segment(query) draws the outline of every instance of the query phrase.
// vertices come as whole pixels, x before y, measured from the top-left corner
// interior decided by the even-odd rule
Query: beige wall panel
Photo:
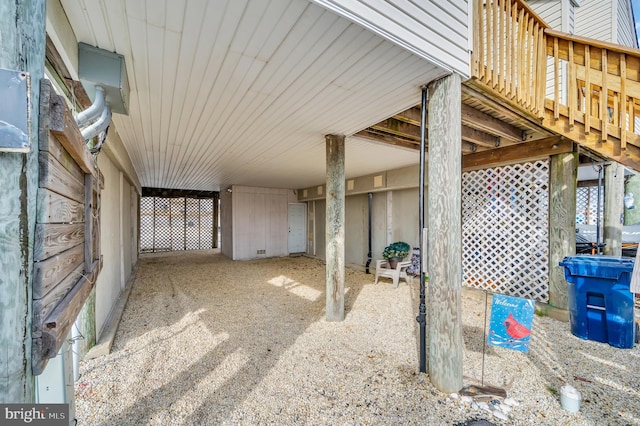
[[[104,189],[102,190],[100,232],[101,252],[103,256],[103,268],[96,281],[96,304],[95,311],[96,329],[99,335],[102,328],[107,320],[112,307],[116,301],[121,289],[120,260],[120,196],[119,192],[120,184],[120,173],[107,155],[98,155],[98,166],[104,176]]]

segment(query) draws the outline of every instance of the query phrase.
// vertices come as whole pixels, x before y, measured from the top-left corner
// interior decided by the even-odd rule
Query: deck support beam
[[[345,135],[326,135],[326,172],[327,176],[326,185],[326,321],[342,321],[344,317],[345,254]]]
[[[461,180],[462,176],[461,151],[461,80],[458,75],[452,74],[429,84],[428,132],[429,146],[428,188],[428,270],[429,274],[428,303],[429,376],[435,387],[446,393],[457,392],[463,385],[462,353],[463,349],[461,326],[461,273],[462,269],[461,248]]]
[[[29,137],[32,151],[25,153],[0,152],[0,247],[0,349],[0,403],[33,403],[35,399],[35,384],[32,372],[32,313],[33,253],[36,213],[36,196],[38,184],[38,128],[40,81],[44,73],[45,45],[45,0],[33,0],[24,2],[0,2],[0,38],[2,45],[0,52],[0,68],[27,72],[30,76],[29,99]]]
[[[603,249],[603,255],[622,256],[622,236],[624,212],[623,198],[624,196],[624,166],[615,162],[613,162],[605,166],[604,175],[604,186],[605,190],[604,205],[603,236],[603,241],[606,245]]]
[[[564,274],[564,268],[558,264],[564,257],[575,254],[576,230],[575,220],[576,212],[576,201],[578,152],[569,152],[550,156],[549,242],[549,305],[564,310],[568,310],[568,292]]]

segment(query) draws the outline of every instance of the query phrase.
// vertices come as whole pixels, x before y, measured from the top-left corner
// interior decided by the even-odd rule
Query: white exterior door
[[[300,253],[306,251],[306,208],[305,204],[288,204],[288,249],[289,253]]]

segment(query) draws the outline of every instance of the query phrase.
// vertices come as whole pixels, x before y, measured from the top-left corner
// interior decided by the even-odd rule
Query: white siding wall
[[[101,208],[100,231],[101,253],[103,257],[103,267],[97,279],[96,286],[96,302],[95,311],[96,331],[98,335],[104,326],[121,290],[120,249],[120,172],[106,155],[101,154],[98,158],[98,165],[104,176],[104,188],[101,193]]]
[[[456,71],[464,77],[468,77],[470,73],[469,56],[468,0],[448,0],[423,2],[394,0],[312,0],[312,1],[377,33],[389,40],[444,68]]]
[[[617,0],[617,38],[616,42],[619,44],[630,47],[638,47],[637,40],[634,28],[633,17],[630,0]]]
[[[576,11],[576,7],[573,1],[569,0],[568,11],[569,15],[569,19],[568,23],[569,27],[569,33],[574,34],[575,32],[575,23]]]
[[[531,0],[526,2],[550,27],[556,30],[563,31],[567,25],[563,25],[563,11],[562,2],[567,0]],[[548,57],[547,62],[546,97],[551,98],[553,97],[554,89],[554,84],[555,78],[554,73],[553,60]],[[561,91],[562,89],[562,83],[564,80],[564,73],[565,69],[561,66],[560,70]]]
[[[610,1],[596,0],[583,0],[580,4],[576,11],[576,35],[598,39],[604,41],[613,41],[613,26],[612,5]]]
[[[232,260],[249,259],[288,255],[288,206],[290,190],[284,189],[260,188],[234,185],[231,189],[232,221]],[[225,253],[228,257],[227,250],[225,245]],[[226,219],[228,213],[224,213]]]
[[[220,192],[220,225],[221,233],[220,237],[221,241],[220,244],[222,254],[233,259],[233,211],[232,194],[226,190],[228,188],[223,188]]]
[[[137,206],[138,198],[131,184],[123,178],[123,174],[109,156],[103,152],[98,157],[98,165],[104,176],[104,188],[101,192],[100,247],[103,258],[103,268],[96,281],[95,315],[96,331],[99,337],[102,329],[105,325],[122,289],[131,276],[132,271],[137,260],[137,237],[138,210]]]
[[[554,29],[562,31],[563,28],[562,23],[562,2],[557,0],[530,0],[526,2],[544,21]],[[565,2],[569,0],[561,0]]]

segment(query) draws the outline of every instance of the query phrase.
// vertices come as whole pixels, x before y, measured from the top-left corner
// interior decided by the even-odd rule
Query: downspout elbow
[[[100,116],[103,111],[105,107],[105,96],[104,89],[100,86],[96,86],[95,97],[93,104],[85,110],[80,112],[76,117],[76,123],[80,129]]]
[[[110,109],[108,105],[103,108],[102,114],[98,120],[86,128],[81,130],[81,133],[85,141],[88,141],[99,134],[108,127],[111,121],[111,113]]]

